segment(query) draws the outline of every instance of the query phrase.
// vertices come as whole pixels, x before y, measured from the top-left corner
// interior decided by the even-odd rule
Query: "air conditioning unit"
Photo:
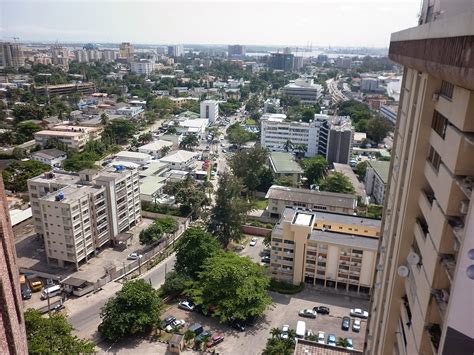
[[[435,101],[435,102],[439,100],[440,93],[439,92],[435,92],[434,94],[433,92],[432,100]]]
[[[461,214],[466,214],[468,213],[469,205],[469,201],[467,200],[463,200],[460,202],[460,206],[459,210]]]

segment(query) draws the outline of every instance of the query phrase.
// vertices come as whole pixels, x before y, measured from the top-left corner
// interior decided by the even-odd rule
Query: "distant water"
[[[380,56],[378,55],[367,53],[354,54],[344,53],[326,53],[323,51],[316,51],[300,52],[292,51],[292,53],[290,53],[296,56],[307,58],[312,57],[316,57],[321,54],[327,55],[329,59],[330,58],[334,59],[342,56],[343,57],[353,57],[357,56],[362,57],[368,55],[375,57]],[[268,56],[275,52],[276,51],[271,51],[273,52],[247,52],[245,56],[256,57]],[[282,53],[281,50],[280,53]]]

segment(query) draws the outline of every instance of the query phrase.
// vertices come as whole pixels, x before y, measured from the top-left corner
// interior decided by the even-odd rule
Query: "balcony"
[[[446,273],[451,283],[453,283],[454,279],[454,275],[456,266],[456,261],[453,255],[451,254],[445,254],[441,256],[441,262],[444,267]]]
[[[435,354],[439,353],[438,352],[439,345],[441,336],[441,329],[439,325],[437,324],[431,324],[426,327],[431,343],[433,352]]]
[[[432,292],[433,299],[435,302],[439,311],[442,320],[444,320],[448,306],[449,296],[449,290],[447,289],[433,289]]]
[[[433,147],[440,155],[443,162],[454,175],[474,175],[474,166],[470,160],[474,152],[474,138],[472,135],[463,133],[453,126],[448,124],[446,128],[444,139],[437,133],[433,130],[431,131],[430,142]]]
[[[418,203],[421,210],[425,219],[430,219],[431,214],[431,210],[434,199],[434,194],[426,191],[427,190],[422,190],[420,194],[419,200]]]

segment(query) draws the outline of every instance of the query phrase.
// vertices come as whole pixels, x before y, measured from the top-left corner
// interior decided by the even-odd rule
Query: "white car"
[[[280,335],[280,338],[283,339],[288,339],[289,327],[289,325],[283,325]]]
[[[251,246],[255,246],[257,243],[257,239],[256,238],[252,238],[252,239],[249,244]]]
[[[319,331],[318,334],[318,338],[317,342],[321,344],[325,344],[325,333],[321,331]]]
[[[132,252],[134,253],[130,253],[127,258],[129,260],[137,260],[142,258],[143,256],[143,255],[136,252]]]
[[[355,332],[359,332],[361,327],[361,320],[359,319],[354,319],[353,325],[352,326],[352,330]]]
[[[188,311],[193,311],[195,307],[195,306],[192,302],[188,301],[182,301],[178,304],[178,308]]]
[[[363,318],[365,319],[368,318],[369,315],[368,312],[363,310],[359,308],[355,308],[350,310],[350,315],[354,317]]]
[[[167,327],[166,325],[165,331],[167,332],[171,332],[174,328],[178,329],[185,326],[185,321],[183,320],[175,320],[170,324]]]
[[[300,310],[298,314],[300,315],[298,316],[309,318],[316,318],[317,314],[314,310],[310,309],[302,309],[304,310]]]
[[[350,338],[345,339],[347,340],[347,343],[346,348],[352,350],[353,350],[353,340]]]

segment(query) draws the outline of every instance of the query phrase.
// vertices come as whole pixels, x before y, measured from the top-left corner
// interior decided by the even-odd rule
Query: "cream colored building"
[[[78,268],[81,262],[86,261],[102,247],[110,241],[115,241],[119,234],[124,232],[131,228],[141,221],[139,178],[137,170],[125,170],[120,168],[98,172],[94,170],[83,170],[79,174],[53,173],[47,173],[28,180],[28,186],[34,224],[36,233],[44,238],[47,260],[62,267],[71,264]]]
[[[296,284],[303,282],[340,289],[364,293],[370,293],[374,274],[380,226],[380,221],[356,216],[344,215],[321,212],[310,212],[288,208],[283,213],[282,217],[272,232],[271,241],[271,255],[270,272],[272,277]]]
[[[43,130],[34,133],[34,138],[36,143],[44,147],[48,141],[52,139],[56,139],[67,145],[68,149],[73,149],[79,151],[83,150],[86,144],[90,140],[96,140],[100,138],[103,129],[96,127],[75,126],[63,125],[56,126],[49,130]]]
[[[365,353],[370,355],[401,354],[440,354],[473,355],[474,347],[474,212],[473,206],[474,158],[474,10],[472,1],[424,1],[419,26],[392,34],[389,53],[390,59],[404,66],[404,70],[385,205],[377,273],[374,281],[375,291],[373,295]]]

